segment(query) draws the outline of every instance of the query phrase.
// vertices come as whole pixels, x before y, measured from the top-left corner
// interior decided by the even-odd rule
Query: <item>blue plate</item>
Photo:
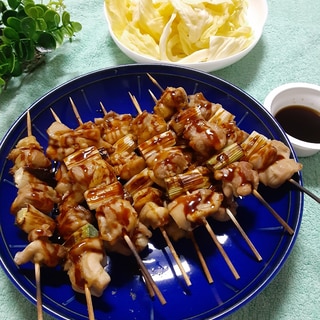
[[[201,227],[195,230],[195,235],[214,279],[214,284],[208,284],[190,240],[185,239],[174,244],[192,281],[191,287],[186,286],[168,250],[155,231],[154,240],[149,246],[149,254],[143,257],[145,263],[167,301],[167,305],[162,305],[157,298],[151,299],[140,276],[134,259],[115,255],[110,258],[107,268],[112,278],[112,282],[100,298],[93,298],[93,305],[96,319],[194,319],[221,318],[235,311],[249,301],[265,287],[276,275],[289,255],[298,233],[302,217],[303,195],[286,183],[276,190],[259,186],[259,192],[295,231],[293,236],[289,236],[263,205],[252,195],[239,200],[238,220],[261,255],[263,260],[259,263],[232,222],[223,223],[211,222],[212,227],[239,274],[241,279],[236,280],[205,229]],[[189,94],[201,91],[208,100],[218,103],[235,115],[238,125],[249,133],[255,130],[268,137],[282,141],[289,146],[294,158],[294,152],[283,131],[268,112],[255,100],[245,92],[231,84],[208,74],[193,70],[165,65],[128,65],[98,71],[77,78],[53,90],[37,101],[29,108],[33,126],[32,131],[42,146],[46,149],[47,139],[46,130],[53,120],[50,108],[54,110],[63,122],[71,128],[77,127],[77,121],[70,106],[69,97],[73,99],[84,122],[101,116],[100,101],[109,110],[125,113],[137,114],[127,92],[134,94],[143,109],[151,110],[154,105],[148,89],[160,96],[159,91],[151,82],[145,73],[149,73],[163,86],[183,86]],[[26,111],[17,120],[2,140],[0,147],[0,193],[1,197],[0,234],[1,264],[7,275],[16,286],[32,303],[36,303],[36,294],[34,274],[34,266],[30,263],[17,267],[13,261],[14,254],[22,249],[28,244],[26,235],[14,225],[14,218],[9,211],[10,206],[16,195],[16,189],[8,169],[13,165],[6,158],[12,147],[22,138],[26,136]],[[86,302],[84,296],[73,292],[68,277],[61,268],[42,268],[41,270],[41,280],[44,310],[59,319],[84,319],[88,316]],[[301,175],[296,174],[294,178],[301,183]]]

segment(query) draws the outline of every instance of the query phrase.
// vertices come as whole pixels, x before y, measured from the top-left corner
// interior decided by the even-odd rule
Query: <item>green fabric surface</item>
[[[308,82],[320,85],[320,18],[319,1],[311,0],[268,0],[269,14],[262,38],[252,52],[237,63],[213,74],[229,81],[246,91],[262,103],[269,91],[282,84],[290,82]],[[83,29],[71,44],[67,42],[56,51],[48,55],[46,62],[32,74],[12,81],[6,91],[0,95],[0,137],[1,139],[16,118],[37,99],[55,87],[79,75],[102,68],[133,62],[120,52],[110,37],[103,11],[103,0],[80,1],[72,0],[64,0],[73,19],[82,23]],[[318,216],[320,205],[305,195],[304,212],[301,227],[296,243],[290,256],[277,276],[259,295],[226,319],[231,320],[263,320],[320,319],[320,266],[319,262],[320,246],[320,237]],[[36,307],[32,304],[17,290],[0,269],[0,318],[5,320],[37,319]],[[300,159],[304,166],[303,173],[305,187],[320,196],[320,153],[314,156]],[[45,320],[49,320],[53,318],[45,314]]]

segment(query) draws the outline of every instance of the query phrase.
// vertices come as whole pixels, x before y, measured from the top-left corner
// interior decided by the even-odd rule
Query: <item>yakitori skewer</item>
[[[136,260],[140,268],[142,274],[145,280],[148,291],[151,297],[153,297],[155,293],[162,304],[166,304],[166,301],[164,297],[154,281],[143,263],[136,249],[129,236],[125,234],[124,233],[123,238],[128,246]],[[81,117],[78,111],[76,106],[71,98],[70,99],[71,104],[74,112],[78,121],[79,125],[83,124]],[[90,300],[88,302],[87,300],[88,307],[89,312],[90,310],[90,305],[92,305],[92,301],[91,296],[90,294],[86,294],[86,298]],[[104,113],[106,113],[106,111],[102,103],[100,103],[101,106]],[[86,284],[85,286],[85,290],[90,292]]]
[[[173,257],[177,264],[186,283],[189,287],[192,284],[189,277],[186,272],[176,251],[170,239],[167,234],[166,230],[162,227],[160,227],[160,230]],[[142,114],[142,111],[139,103],[134,95],[132,95],[129,91],[129,95],[138,113],[138,114]]]
[[[35,262],[35,272],[36,290],[37,310],[37,314],[38,320],[42,320],[43,319],[42,300],[41,283],[41,279],[40,264],[37,262]],[[31,120],[30,113],[28,110],[27,115],[27,132],[28,136],[31,136],[32,134],[32,125]]]
[[[87,283],[85,283],[84,286],[85,295],[86,299],[87,308],[88,312],[88,316],[90,320],[94,320],[95,319],[93,306],[91,293]],[[79,124],[82,124],[82,121],[79,114],[77,109],[72,99],[70,98],[69,98],[74,112],[78,121]],[[55,120],[56,121],[60,123],[61,123],[61,121],[57,114],[55,113],[53,109],[50,109],[53,116]]]

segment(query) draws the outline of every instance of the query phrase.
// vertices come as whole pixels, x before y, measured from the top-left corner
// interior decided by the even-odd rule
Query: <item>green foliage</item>
[[[31,72],[35,68],[43,61],[46,53],[54,50],[63,43],[64,39],[68,37],[71,42],[74,35],[81,30],[82,26],[79,22],[71,21],[70,15],[66,10],[63,0],[50,0],[46,5],[42,3],[37,3],[33,0],[10,0],[4,1],[0,0],[0,93],[12,77],[17,77],[25,73]]]

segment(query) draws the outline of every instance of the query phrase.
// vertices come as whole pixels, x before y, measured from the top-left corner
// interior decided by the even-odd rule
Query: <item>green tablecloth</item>
[[[320,18],[319,1],[311,0],[268,0],[269,14],[262,38],[253,51],[242,60],[234,65],[213,73],[213,74],[229,81],[243,89],[262,103],[270,90],[284,83],[291,82],[308,82],[320,85]],[[121,53],[110,38],[103,11],[103,0],[80,1],[72,0],[64,0],[73,19],[83,24],[83,29],[72,43],[66,43],[47,58],[47,63],[25,78],[12,81],[9,87],[0,97],[0,139],[17,117],[37,99],[56,86],[79,75],[102,68],[133,62]],[[280,272],[261,294],[227,319],[231,320],[250,319],[275,319],[279,320],[304,319],[320,319],[320,266],[319,262],[320,246],[320,239],[318,215],[320,206],[306,195],[305,199],[303,220],[298,238],[290,256]],[[24,298],[7,278],[1,269],[0,274],[0,319],[37,319],[36,307]],[[306,187],[320,196],[320,153],[314,156],[300,159],[304,166],[303,171],[304,183]],[[46,320],[53,318],[45,315]]]

